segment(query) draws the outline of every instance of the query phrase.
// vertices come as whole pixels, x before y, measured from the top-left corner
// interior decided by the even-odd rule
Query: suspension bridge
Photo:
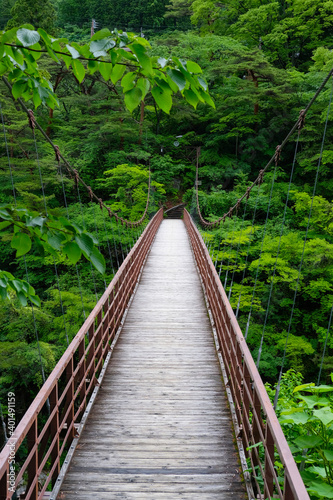
[[[88,190],[90,198],[117,220],[121,229],[130,233],[132,249],[121,248],[124,258],[111,282],[64,353],[0,454],[0,500],[18,499],[20,484],[25,486],[20,498],[39,500],[105,498],[140,499],[199,498],[203,500],[232,499],[263,499],[305,500],[309,497],[258,371],[237,321],[238,308],[233,310],[207,246],[189,212],[179,206],[165,220],[161,208],[144,227],[149,203],[149,186],[146,208],[141,218],[135,222],[123,220],[112,212],[81,178],[39,126],[32,113],[21,103],[28,115],[33,133],[37,127],[54,149],[60,170],[61,162],[73,176],[77,189],[80,183]],[[262,184],[264,174],[271,164],[277,166],[282,148],[294,131],[300,134],[307,107],[285,140],[255,181],[227,214],[213,222],[206,221],[201,214],[198,196],[198,161],[196,183],[198,216],[203,228],[215,227],[238,210],[242,201],[248,201],[253,186]],[[331,73],[316,94],[324,88]]]

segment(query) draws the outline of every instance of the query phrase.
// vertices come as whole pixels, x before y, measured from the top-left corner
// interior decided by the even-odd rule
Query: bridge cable
[[[92,208],[94,224],[97,242],[98,248],[100,253],[101,253],[101,249],[99,236],[99,232],[97,227],[96,218],[96,210],[97,206],[93,204],[92,200],[92,196],[91,198],[91,208]],[[104,276],[103,275],[104,288],[107,289],[107,286],[106,281]],[[103,211],[103,207],[101,207],[102,209]]]
[[[333,92],[333,77],[332,80],[332,84],[329,102],[326,117],[320,152],[316,173],[312,196],[307,225],[304,239],[302,252],[301,259],[298,271],[298,275],[295,288],[294,297],[287,333],[286,340],[278,382],[275,394],[274,403],[274,409],[276,409],[277,404],[280,390],[280,386],[286,355],[286,351],[287,347],[292,323],[296,300],[297,296],[304,256],[307,239],[312,213],[313,206],[319,175],[323,154],[324,145],[326,137],[329,115],[332,102]]]
[[[244,283],[247,266],[250,251],[251,243],[251,239],[254,229],[254,225],[256,217],[257,210],[261,184],[258,185],[258,186],[253,215],[252,219],[251,230],[249,235],[249,239],[247,249],[244,268],[241,281],[241,285],[238,299],[237,304],[235,316],[238,318],[242,294]],[[248,187],[247,197],[249,198],[251,191],[250,187],[249,189]]]
[[[20,98],[15,99],[20,105],[27,115],[29,120],[33,117],[34,124],[36,128],[40,131],[44,138],[52,147],[56,152],[56,148],[59,156],[61,158],[65,165],[69,173],[75,176],[75,179],[83,185],[89,194],[89,187],[79,175],[76,169],[74,169],[62,154],[59,149],[48,136],[44,130],[39,124],[33,115],[32,110],[29,110]],[[149,168],[149,182],[148,197],[145,211],[142,215],[140,219],[136,221],[132,221],[120,218],[123,223],[131,227],[136,226],[142,224],[146,217],[149,203],[150,185],[150,179],[151,177]],[[110,217],[114,217],[118,221],[118,215],[114,212],[93,192],[92,193],[93,197],[97,203],[102,205],[108,212]],[[10,91],[12,96],[12,87],[11,85],[5,76],[2,76],[2,80]]]
[[[43,179],[40,164],[37,143],[35,132],[35,120],[33,115],[31,112],[29,121],[29,125],[32,130],[36,154],[36,158],[38,169],[41,187],[46,217],[48,214],[45,193]],[[56,280],[61,308],[64,326],[65,334],[68,347],[69,345],[69,340],[64,310],[62,298],[59,281],[58,271],[56,261],[53,255],[53,261],[55,270]]]
[[[8,145],[7,137],[4,120],[1,102],[0,105],[0,111],[3,129],[7,156],[9,168],[11,182],[15,207],[17,207],[17,200],[15,190],[15,185],[12,167],[11,164]],[[43,382],[44,384],[46,380],[44,368],[41,352],[38,332],[34,309],[32,302],[31,305],[31,309],[33,321],[35,335],[37,344],[38,356],[39,358]],[[24,254],[25,273],[26,271],[27,282],[30,284],[27,265],[26,261],[26,257]],[[48,398],[46,404],[47,404],[48,411],[50,414],[50,404]]]
[[[230,301],[233,285],[235,273],[236,271],[239,254],[241,241],[241,237],[242,237],[245,220],[247,210],[248,202],[248,198],[246,198],[246,201],[244,207],[243,215],[240,232],[238,244],[236,250],[236,258],[234,264],[233,272],[232,274],[230,286],[228,296],[228,300]]]
[[[300,111],[300,116],[280,145],[277,146],[274,155],[270,159],[266,165],[259,173],[257,178],[253,182],[249,188],[250,192],[256,184],[257,185],[260,181],[261,176],[265,173],[274,161],[276,160],[277,151],[279,155],[286,144],[292,135],[299,126],[300,122],[304,120],[306,114],[316,100],[319,95],[329,80],[333,73],[333,67],[327,75],[320,86],[317,90],[314,95],[305,108]],[[199,204],[198,203],[198,195],[197,200],[199,218],[201,223],[205,227],[215,227],[225,220],[226,217],[236,209],[237,204],[241,202],[247,194],[246,191],[238,200],[236,204],[229,209],[228,213],[225,213],[223,216],[212,222],[207,221],[202,217]]]
[[[70,222],[69,212],[66,193],[65,188],[61,164],[60,157],[55,156],[58,161],[58,166],[61,180],[63,195],[65,207],[66,208],[67,220]],[[80,275],[79,273],[78,264],[76,263],[75,265],[78,283],[80,296],[81,301],[84,320],[86,320],[86,316],[82,292]]]
[[[107,231],[106,225],[104,212],[104,208],[102,207],[101,209],[103,221],[105,235],[107,243],[108,250],[112,274],[115,275],[115,271],[114,269],[112,255],[110,246],[110,242]],[[113,235],[113,232],[112,233]]]
[[[79,183],[76,176],[74,179],[75,186],[76,186],[79,203],[81,216],[82,224],[83,228],[86,229],[86,225],[85,220],[83,213],[83,207],[80,190],[79,185]],[[95,276],[92,265],[91,261],[89,261],[90,263],[90,270],[91,276],[93,280],[94,292],[95,292],[96,304],[98,301],[98,297],[96,285]]]
[[[263,248],[267,227],[270,209],[275,180],[277,171],[278,157],[275,162],[275,168],[274,168],[272,181],[269,198],[266,216],[261,244],[258,262],[253,289],[251,303],[244,337],[247,338],[250,323],[252,312],[254,301],[256,288],[259,272]],[[257,365],[257,369],[259,365],[260,356],[258,356]]]
[[[229,253],[227,265],[226,274],[225,273],[224,289],[226,290],[230,263],[231,259],[231,254],[233,245],[235,229],[236,229],[236,217],[233,217],[233,222],[234,220],[232,231],[231,239],[229,247]],[[238,211],[238,209],[236,212],[236,216]]]
[[[263,328],[260,344],[258,352],[258,358],[260,362],[260,360],[265,332],[266,327],[268,318],[270,305],[274,283],[278,260],[285,223],[286,215],[288,207],[289,198],[294,172],[297,156],[299,143],[300,133],[304,125],[304,119],[300,124],[297,137],[294,154],[291,172],[288,187],[283,216],[278,245],[274,266],[273,271],[271,278],[269,294],[268,300],[266,308],[265,316]]]
[[[332,305],[327,329],[325,341],[322,355],[321,360],[319,372],[317,382],[317,386],[321,385],[320,384],[321,375],[323,366],[324,359],[326,352],[327,345],[328,341],[331,324],[332,320],[333,312],[333,305]]]

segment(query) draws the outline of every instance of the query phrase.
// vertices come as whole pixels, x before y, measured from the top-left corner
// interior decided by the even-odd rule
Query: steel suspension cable
[[[262,334],[259,348],[258,355],[259,360],[260,360],[263,344],[264,337],[267,323],[270,305],[274,283],[278,260],[284,228],[290,193],[291,185],[293,178],[296,161],[298,149],[301,127],[298,132],[295,148],[292,166],[288,187],[288,188],[284,210],[278,245],[276,257],[275,261],[271,280],[268,300],[266,308],[265,316]]]
[[[65,207],[68,221],[70,221],[68,206],[66,193],[65,190],[64,182],[61,164],[61,163],[59,158],[58,166],[61,179],[62,188]],[[78,266],[77,263],[75,265],[78,283],[81,302],[84,319],[85,321],[86,319],[85,309],[84,305],[82,292],[81,283]]]
[[[32,131],[34,142],[36,154],[36,158],[38,169],[41,186],[41,188],[46,216],[48,216],[48,212],[47,207],[44,187],[42,174],[40,164],[38,151],[36,137],[35,132],[35,128],[33,120],[31,120],[30,123]],[[53,260],[56,278],[57,285],[63,320],[65,333],[67,344],[69,347],[69,340],[64,310],[61,292],[60,288],[58,272],[55,258],[53,255]]]
[[[79,201],[80,210],[82,223],[83,228],[86,228],[85,220],[84,218],[83,211],[83,207],[80,190],[79,185],[76,178],[75,179],[75,184],[77,189],[77,193]],[[96,285],[95,276],[92,265],[91,261],[89,261],[90,265],[90,272],[93,280],[94,292],[95,292],[96,304],[98,301],[98,297]]]
[[[13,173],[9,153],[7,137],[1,103],[0,104],[0,110],[3,129],[4,134],[6,151],[8,162],[9,169],[12,188],[15,207],[17,207],[17,203],[15,186]],[[37,324],[35,316],[33,304],[31,304],[31,309],[35,334],[37,345],[38,354],[43,382],[44,384],[46,380],[44,368],[41,352],[38,333]],[[25,269],[27,281],[30,284],[26,259],[24,254],[24,259]],[[46,404],[47,404],[48,411],[50,414],[50,404],[48,398]]]
[[[245,338],[247,338],[251,317],[255,294],[258,277],[259,273],[260,265],[265,237],[266,235],[267,225],[269,216],[270,208],[275,181],[275,177],[277,169],[277,160],[275,166],[273,173],[272,183],[270,193],[268,205],[265,222],[261,244],[258,263],[256,271],[255,280],[253,288],[251,303],[245,333]],[[259,365],[259,361],[260,357],[258,357],[257,364],[257,369]]]
[[[296,284],[294,295],[293,303],[290,316],[287,333],[285,345],[279,377],[274,400],[274,409],[276,409],[277,404],[279,396],[280,389],[286,354],[291,328],[295,306],[303,263],[306,243],[311,219],[314,200],[318,182],[320,169],[323,155],[323,151],[326,137],[327,128],[330,110],[332,102],[333,92],[333,77],[332,82],[330,97],[326,117],[324,129],[316,173],[312,196],[310,208],[308,218],[306,230],[304,239],[303,246]]]
[[[245,202],[240,232],[239,239],[236,251],[236,258],[232,275],[231,280],[228,296],[228,300],[230,301],[233,286],[234,278],[236,270],[238,259],[240,249],[241,239],[243,231],[247,209],[248,202],[248,198],[246,198],[246,202]]]
[[[333,313],[333,305],[332,305],[327,329],[324,346],[322,355],[321,360],[319,372],[317,382],[317,386],[321,385],[320,384],[322,370],[324,361],[324,356],[325,358],[326,351],[331,325]]]
[[[242,293],[244,282],[247,266],[249,254],[251,243],[251,238],[254,228],[259,197],[261,184],[259,184],[258,187],[256,199],[254,209],[252,220],[251,229],[249,236],[249,238],[246,255],[245,261],[241,283],[240,291],[237,303],[236,311],[235,315],[237,319],[238,317],[242,294]],[[247,197],[249,198],[251,192],[249,189]]]
[[[55,152],[61,158],[65,165],[68,171],[71,175],[75,176],[76,181],[80,182],[86,189],[89,194],[89,187],[79,175],[76,169],[74,169],[62,154],[59,149],[48,136],[44,130],[39,124],[35,118],[33,114],[32,110],[28,109],[22,100],[23,99],[18,98],[17,101],[26,113],[29,119],[29,123],[33,122],[35,127],[41,132],[45,140],[51,145]],[[150,185],[150,179],[151,177],[149,168],[149,180],[148,197],[146,205],[146,209],[141,217],[138,221],[131,221],[123,219],[122,218],[122,222],[131,226],[140,225],[145,220],[147,213],[149,203]],[[115,217],[117,220],[118,215],[114,212],[92,191],[92,196],[98,204],[102,205],[108,212],[110,217]],[[2,80],[10,91],[12,96],[12,87],[6,77],[2,76]]]
[[[286,144],[294,132],[300,127],[300,123],[304,121],[306,114],[318,97],[322,91],[329,80],[333,73],[333,67],[327,75],[315,93],[315,94],[305,108],[300,111],[300,115],[298,119],[284,139],[281,144],[277,146],[274,155],[270,159],[264,168],[260,172],[249,188],[251,192],[255,185],[259,183],[262,176],[268,169],[276,159],[277,155],[279,156],[283,148]],[[226,217],[235,210],[237,206],[247,195],[245,192],[239,199],[236,204],[229,209],[228,213],[225,213],[223,216],[212,222],[209,222],[204,219],[201,214],[200,207],[198,203],[198,196],[197,198],[198,210],[200,221],[204,227],[214,227],[220,224],[221,221],[225,220]]]

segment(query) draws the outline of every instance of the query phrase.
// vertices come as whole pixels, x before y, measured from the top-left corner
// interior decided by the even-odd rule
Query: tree
[[[36,26],[49,32],[54,34],[55,30],[56,12],[53,2],[50,0],[17,0],[11,10],[11,15],[12,17],[7,24],[7,29],[10,29],[26,23]]]

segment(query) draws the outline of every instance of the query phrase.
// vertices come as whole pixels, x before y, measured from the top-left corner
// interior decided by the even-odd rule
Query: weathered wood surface
[[[71,500],[82,499],[172,500],[176,498],[196,500],[246,499],[245,489],[240,479],[239,466],[233,440],[230,414],[225,394],[211,329],[201,287],[183,222],[179,220],[167,220],[162,223],[144,269],[138,289],[131,306],[103,382],[76,451],[58,498]]]

